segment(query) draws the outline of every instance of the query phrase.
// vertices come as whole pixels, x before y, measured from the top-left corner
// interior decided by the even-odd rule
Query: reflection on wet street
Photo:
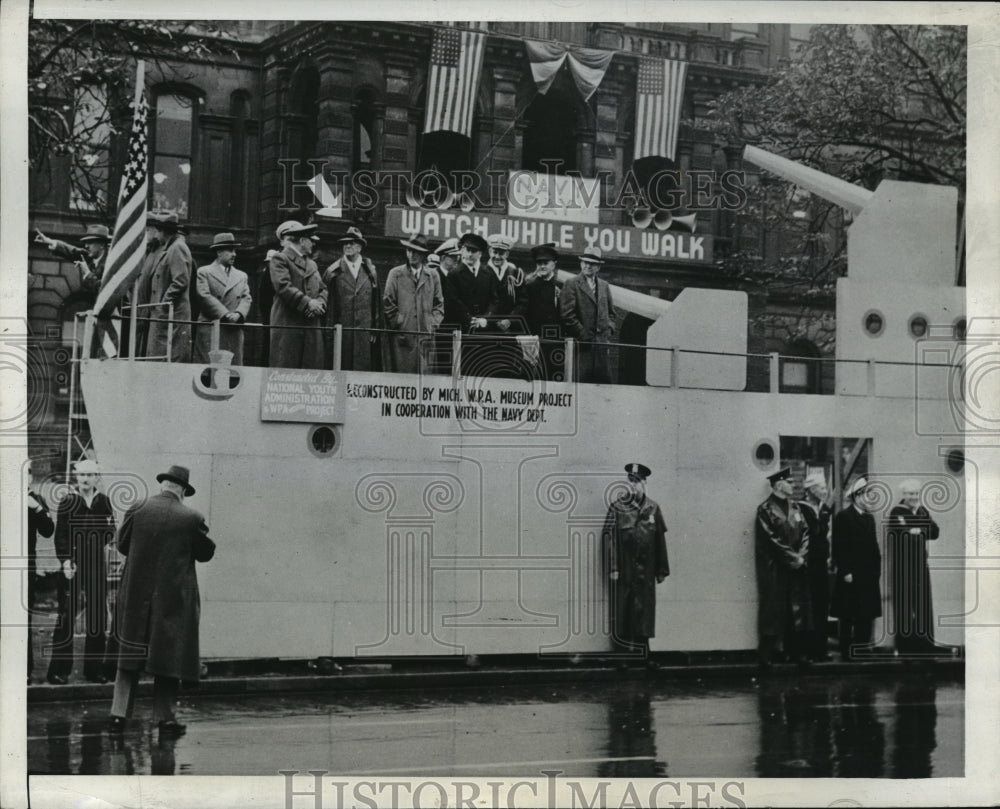
[[[963,775],[963,684],[915,674],[892,677],[776,677],[764,683],[670,682],[668,678],[633,681],[500,687],[427,692],[319,693],[273,696],[183,699],[179,719],[189,727],[179,739],[161,738],[149,718],[151,705],[140,702],[127,731],[116,738],[105,731],[107,704],[97,702],[32,704],[28,716],[28,772],[54,774],[123,774],[270,775],[282,770],[321,769],[340,774],[483,776],[537,775],[543,770],[559,770],[567,777],[685,777],[689,776],[920,778]]]

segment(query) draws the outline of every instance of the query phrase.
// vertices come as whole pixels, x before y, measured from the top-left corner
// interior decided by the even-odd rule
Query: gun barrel
[[[610,285],[613,306],[655,321],[669,309],[671,303],[665,300],[614,285]],[[576,275],[563,270],[558,270],[556,279],[559,284],[563,284]]]
[[[791,182],[836,204],[854,214],[860,213],[872,196],[872,192],[864,188],[750,145],[744,149],[744,158],[756,165],[772,172]]]

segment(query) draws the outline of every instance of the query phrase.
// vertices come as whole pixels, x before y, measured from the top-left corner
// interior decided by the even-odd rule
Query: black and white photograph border
[[[1,807],[694,806],[995,806],[1000,702],[1000,236],[998,121],[1000,28],[995,4],[624,2],[613,9],[596,2],[290,2],[274,8],[231,2],[34,1],[30,13],[39,20],[197,20],[232,37],[185,37],[203,81],[175,71],[155,25],[137,36],[145,56],[117,106],[85,89],[122,66],[87,55],[105,74],[76,74],[67,100],[29,69],[29,3],[7,0],[0,9],[0,273]],[[796,74],[786,62],[820,25],[965,27],[968,78],[945,70],[969,107],[944,124],[930,113],[910,142],[934,154],[792,135],[795,92],[826,89],[816,61]],[[562,287],[552,324],[496,301],[462,319],[457,278],[478,248],[483,261],[511,259],[492,295]],[[103,496],[112,516],[80,540],[115,537],[92,575],[72,530],[34,522]],[[333,310],[353,244],[368,260],[379,323],[347,321]],[[136,635],[135,607],[160,582],[194,629],[179,640]],[[197,280],[162,318],[150,294],[178,254]],[[316,288],[306,271],[294,313],[270,284],[313,249]],[[812,46],[847,76],[850,43],[835,32]],[[363,37],[394,58],[337,53],[336,38]],[[913,122],[913,85],[900,79],[896,128]],[[184,574],[163,579],[184,524]],[[447,60],[466,66],[471,86],[448,86]],[[51,648],[61,632],[79,647],[60,661]],[[556,274],[547,276],[545,242],[558,254]],[[95,665],[92,620],[107,656]],[[803,117],[823,107],[802,95]]]

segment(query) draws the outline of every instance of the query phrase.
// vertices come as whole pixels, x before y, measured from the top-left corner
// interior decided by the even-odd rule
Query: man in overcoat
[[[429,250],[426,238],[419,234],[399,242],[406,248],[406,263],[391,269],[386,281],[383,304],[387,325],[402,332],[391,337],[390,352],[392,371],[408,373],[421,373],[422,363],[429,362],[432,351],[432,335],[444,318],[444,302],[438,273],[423,266]]]
[[[482,336],[498,304],[498,298],[494,275],[485,265],[483,257],[488,248],[486,240],[479,235],[470,231],[460,236],[458,244],[460,252],[458,264],[447,276],[446,282],[447,290],[444,295],[446,303],[445,322],[449,329],[462,329],[463,343],[461,360],[463,374],[482,376],[489,366],[489,349],[492,341]]]
[[[275,231],[283,249],[273,254],[269,262],[269,274],[274,293],[270,322],[271,328],[269,358],[270,367],[322,369],[326,366],[322,327],[327,307],[328,291],[316,264],[310,257],[313,251],[316,225],[304,225],[291,219],[280,224]]]
[[[32,627],[36,593],[37,555],[37,538],[40,534],[44,538],[52,537],[55,527],[45,500],[38,490],[30,464],[27,471],[28,487],[26,494],[27,514],[27,555],[28,639],[28,652],[27,675],[29,684],[34,665],[33,648],[33,632]]]
[[[96,296],[102,279],[108,248],[111,238],[109,230],[106,226],[98,224],[87,225],[86,234],[79,239],[83,247],[77,247],[66,242],[49,237],[37,230],[35,241],[46,245],[56,256],[73,262],[80,270],[80,287],[92,296]]]
[[[615,500],[609,508],[602,534],[606,549],[610,575],[613,636],[616,647],[624,651],[639,651],[648,659],[649,651],[648,640],[655,635],[655,586],[666,578],[670,572],[665,539],[666,525],[659,505],[646,495],[646,480],[650,474],[649,468],[640,463],[630,463],[625,468],[628,478],[628,491]]]
[[[872,643],[874,619],[882,615],[882,603],[880,586],[881,568],[881,557],[874,518],[866,509],[865,492],[868,480],[861,476],[849,486],[846,494],[852,504],[834,516],[832,530],[832,551],[837,573],[832,598],[831,614],[840,619],[840,651],[843,660],[854,659]]]
[[[806,665],[807,634],[813,627],[810,605],[808,576],[806,565],[809,542],[807,524],[799,508],[791,499],[793,491],[790,468],[785,467],[767,478],[772,490],[770,496],[758,506],[755,522],[755,562],[758,596],[759,665],[762,670],[770,669],[776,651],[783,643],[785,653],[801,665]]]
[[[65,496],[58,504],[54,542],[63,575],[59,580],[57,591],[58,616],[53,635],[51,656],[46,679],[51,684],[66,684],[73,668],[76,606],[82,594],[86,602],[85,616],[84,675],[89,682],[105,683],[104,664],[107,624],[107,592],[105,546],[114,539],[115,526],[112,508],[106,495],[97,490],[99,468],[93,460],[85,459],[75,463],[76,488]]]
[[[145,302],[158,305],[139,310],[139,316],[148,318],[145,356],[166,359],[168,352],[171,362],[190,362],[192,342],[190,288],[192,277],[193,260],[185,239],[178,234],[178,216],[174,213],[158,214],[150,213],[147,219],[147,238],[158,245],[155,251],[147,256],[143,271],[147,296]],[[173,304],[172,317],[172,336],[169,347],[167,343],[169,304]]]
[[[949,647],[941,647],[934,641],[931,581],[927,561],[927,542],[937,540],[941,530],[920,501],[920,485],[917,480],[907,479],[901,485],[901,502],[891,510],[886,528],[888,564],[892,596],[892,606],[896,650],[902,655],[926,655],[952,651]]]
[[[182,734],[186,726],[177,722],[174,712],[180,681],[196,683],[200,677],[199,636],[200,599],[195,563],[209,561],[215,553],[215,544],[208,536],[208,528],[202,515],[184,504],[184,499],[196,493],[189,481],[189,469],[176,465],[156,476],[162,491],[127,512],[118,535],[118,549],[126,558],[118,598],[119,657],[109,729],[116,732],[124,729],[125,719],[131,716],[139,673],[144,671],[154,677],[154,718],[163,734]]]
[[[520,345],[513,339],[513,335],[525,333],[523,323],[512,316],[524,279],[524,272],[509,260],[510,252],[514,245],[512,240],[502,233],[490,235],[487,240],[489,251],[487,267],[493,275],[497,299],[490,324],[490,329],[495,336],[492,344],[489,375],[501,378],[518,378],[525,375],[525,364]]]
[[[342,370],[382,371],[381,336],[375,329],[383,328],[381,313],[381,294],[376,269],[372,261],[360,253],[368,243],[359,229],[353,226],[338,240],[342,248],[342,257],[328,267],[323,276],[328,292],[326,326],[331,327],[339,324],[343,327],[341,347],[341,366]],[[333,332],[328,330],[325,335],[327,357],[326,368],[332,368]]]
[[[524,319],[529,332],[539,338],[539,361],[541,378],[548,380],[563,380],[563,364],[559,360],[563,355],[564,345],[560,340],[562,332],[559,304],[559,291],[556,281],[556,263],[559,257],[554,242],[532,248],[531,253],[535,266],[535,271],[526,276],[513,311],[513,315]]]
[[[200,304],[199,322],[209,324],[213,321],[220,320],[219,349],[233,352],[232,365],[243,365],[244,332],[242,326],[250,312],[252,301],[247,274],[233,266],[236,250],[239,246],[232,233],[220,233],[215,235],[211,246],[215,253],[215,259],[211,264],[198,268],[196,275],[196,290]],[[210,361],[212,325],[199,325],[196,333],[194,357],[195,362],[206,363]]]
[[[809,532],[809,542],[807,558],[807,567],[814,627],[810,637],[809,652],[813,660],[826,661],[830,659],[827,649],[827,619],[829,611],[830,529],[832,509],[828,503],[828,489],[823,471],[817,469],[808,474],[803,484],[806,496],[799,504]]]
[[[576,364],[578,371],[574,381],[597,383],[612,383],[608,343],[613,338],[615,319],[611,293],[608,284],[597,276],[603,263],[602,252],[598,247],[588,247],[580,258],[581,273],[565,283],[560,294],[560,308],[563,324],[568,336],[576,338],[578,354]]]

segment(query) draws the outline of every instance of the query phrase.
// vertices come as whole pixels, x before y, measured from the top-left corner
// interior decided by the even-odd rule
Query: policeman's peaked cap
[[[647,479],[651,474],[651,470],[646,466],[640,463],[631,463],[625,466],[625,470],[628,475],[638,477],[643,480]]]

